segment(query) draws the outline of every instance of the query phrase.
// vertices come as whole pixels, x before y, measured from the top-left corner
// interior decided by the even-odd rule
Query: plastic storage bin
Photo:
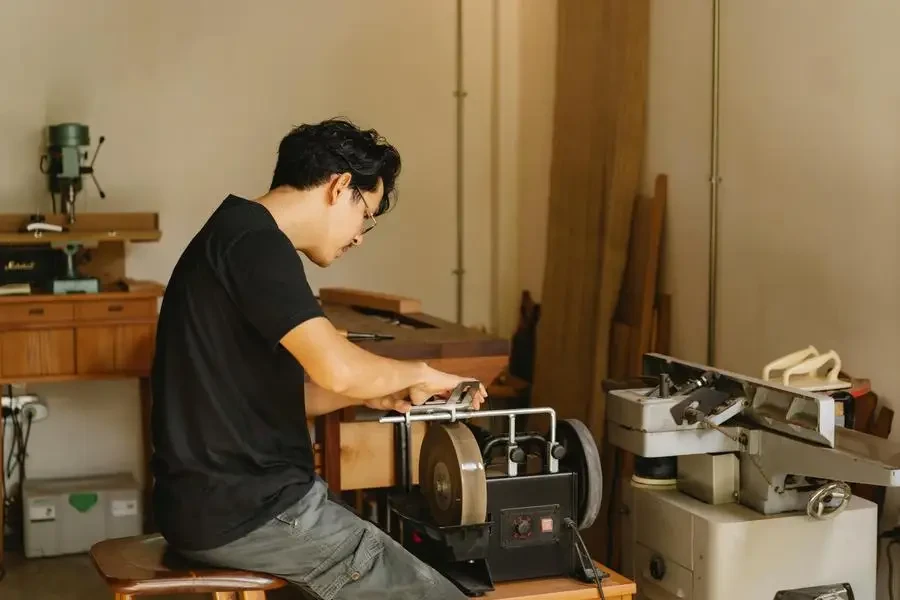
[[[139,535],[142,530],[142,517],[141,494],[138,484],[130,473],[72,478],[44,479],[26,479],[22,488],[25,555],[30,558],[54,556],[87,552],[94,543],[106,539]]]

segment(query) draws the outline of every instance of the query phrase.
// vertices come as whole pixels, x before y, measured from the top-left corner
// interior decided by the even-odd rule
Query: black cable
[[[21,505],[23,484],[26,477],[26,461],[34,415],[30,410],[26,414],[26,427],[21,423],[21,409],[8,412],[13,431],[13,436],[9,456],[6,463],[6,468],[0,475],[3,480],[4,500],[2,508],[4,517],[3,522],[9,525],[10,529],[18,534],[22,531],[23,524],[19,518],[14,523],[11,517],[15,514],[12,510]],[[8,493],[7,478],[11,478],[16,471],[18,475],[18,492],[15,498]],[[0,536],[5,536],[5,531],[0,531]]]
[[[5,527],[7,522],[8,508],[10,501],[8,496],[6,483],[8,470],[0,469],[0,480],[2,480],[3,498],[3,502],[0,510],[3,518],[0,522],[0,545],[2,547],[5,534]],[[0,432],[0,467],[3,462],[4,445],[2,441],[4,437],[1,429]],[[2,582],[6,575],[6,570],[0,557],[0,582]],[[7,384],[6,388],[8,397],[12,398],[12,386]],[[5,421],[0,414],[0,428],[5,428]],[[10,455],[15,451],[15,437],[11,446]],[[1,558],[4,553],[0,553]]]
[[[579,532],[576,524],[572,519],[567,517],[564,521],[566,525],[572,529],[575,536],[575,548],[582,568],[587,574],[587,566],[585,563],[586,560],[594,574],[594,581],[598,589],[601,599],[605,600],[605,593],[602,587],[602,579],[594,561],[590,558],[590,554]]]

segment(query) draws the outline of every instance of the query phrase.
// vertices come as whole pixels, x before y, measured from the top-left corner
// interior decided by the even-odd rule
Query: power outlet
[[[22,417],[26,419],[30,417],[32,422],[41,421],[49,416],[49,411],[45,402],[40,399],[37,395],[22,395],[13,397],[3,396],[0,400],[3,408],[8,408],[14,411],[19,411]]]
[[[30,417],[32,422],[36,422],[45,419],[50,414],[47,405],[42,401],[27,403],[22,410],[22,415],[26,420]]]
[[[13,410],[20,410],[29,404],[39,402],[40,398],[36,395],[20,395],[18,396],[3,396],[0,404],[4,408],[9,408]]]

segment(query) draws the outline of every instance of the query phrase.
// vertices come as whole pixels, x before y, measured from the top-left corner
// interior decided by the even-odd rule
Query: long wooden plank
[[[66,232],[16,233],[0,234],[0,244],[17,245],[32,245],[78,243],[88,244],[114,241],[119,242],[155,242],[161,239],[161,231],[118,230],[116,231],[90,232],[86,231],[80,232]]]
[[[395,338],[390,340],[355,342],[361,347],[380,356],[404,360],[418,360],[444,358],[466,358],[478,356],[499,356],[508,357],[510,341],[476,329],[466,327],[422,313],[401,314],[393,312],[385,314],[369,313],[347,305],[322,303],[326,315],[336,327],[343,330],[387,334]]]
[[[627,263],[613,327],[613,333],[610,349],[609,377],[617,381],[641,376],[643,354],[655,349],[652,345],[654,318],[654,309],[657,305],[660,254],[667,197],[667,179],[665,175],[658,175],[653,197],[638,197],[634,208]],[[634,457],[604,441],[603,452],[603,468],[605,473],[612,473],[617,461],[620,475],[614,482],[612,477],[604,478],[604,499],[599,527],[594,531],[595,547],[602,546],[606,551],[603,555],[606,562],[615,568],[622,565],[622,487],[633,472]],[[664,329],[655,341],[668,339],[668,332]],[[663,322],[663,327],[668,328],[667,322]]]
[[[87,212],[82,214],[76,214],[75,223],[70,224],[67,217],[62,214],[45,214],[44,218],[46,223],[63,226],[73,232],[91,232],[128,231],[159,232],[159,220],[158,213],[109,213]],[[25,225],[30,222],[31,214],[27,213],[16,213],[12,214],[0,214],[0,233],[17,233]]]
[[[370,291],[337,287],[322,287],[319,292],[320,301],[325,303],[367,308],[400,314],[421,313],[422,309],[420,300],[412,298]]]
[[[642,367],[641,358],[651,347],[654,308],[656,304],[661,245],[667,199],[667,176],[661,173],[656,179],[655,191],[653,197],[638,197],[634,205],[627,261],[615,316],[615,321],[632,327],[634,334],[629,341],[629,358],[622,373],[610,370],[610,376],[616,378],[639,376]]]
[[[611,329],[626,263],[633,205],[639,191],[645,140],[645,110],[648,84],[649,0],[569,0],[559,3],[556,100],[547,237],[547,257],[542,296],[541,319],[538,328],[533,403],[555,407],[559,416],[582,419],[593,432],[599,447],[603,447],[605,411],[601,384],[608,374]]]

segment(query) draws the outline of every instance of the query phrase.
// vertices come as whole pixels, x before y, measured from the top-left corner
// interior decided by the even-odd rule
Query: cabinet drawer
[[[110,320],[149,317],[155,316],[155,300],[138,300],[83,302],[77,304],[75,308],[75,315],[78,320]]]
[[[45,303],[28,303],[4,305],[0,309],[0,321],[11,323],[37,323],[59,321],[67,321],[73,319],[73,307],[71,303],[63,302],[47,302]]]

